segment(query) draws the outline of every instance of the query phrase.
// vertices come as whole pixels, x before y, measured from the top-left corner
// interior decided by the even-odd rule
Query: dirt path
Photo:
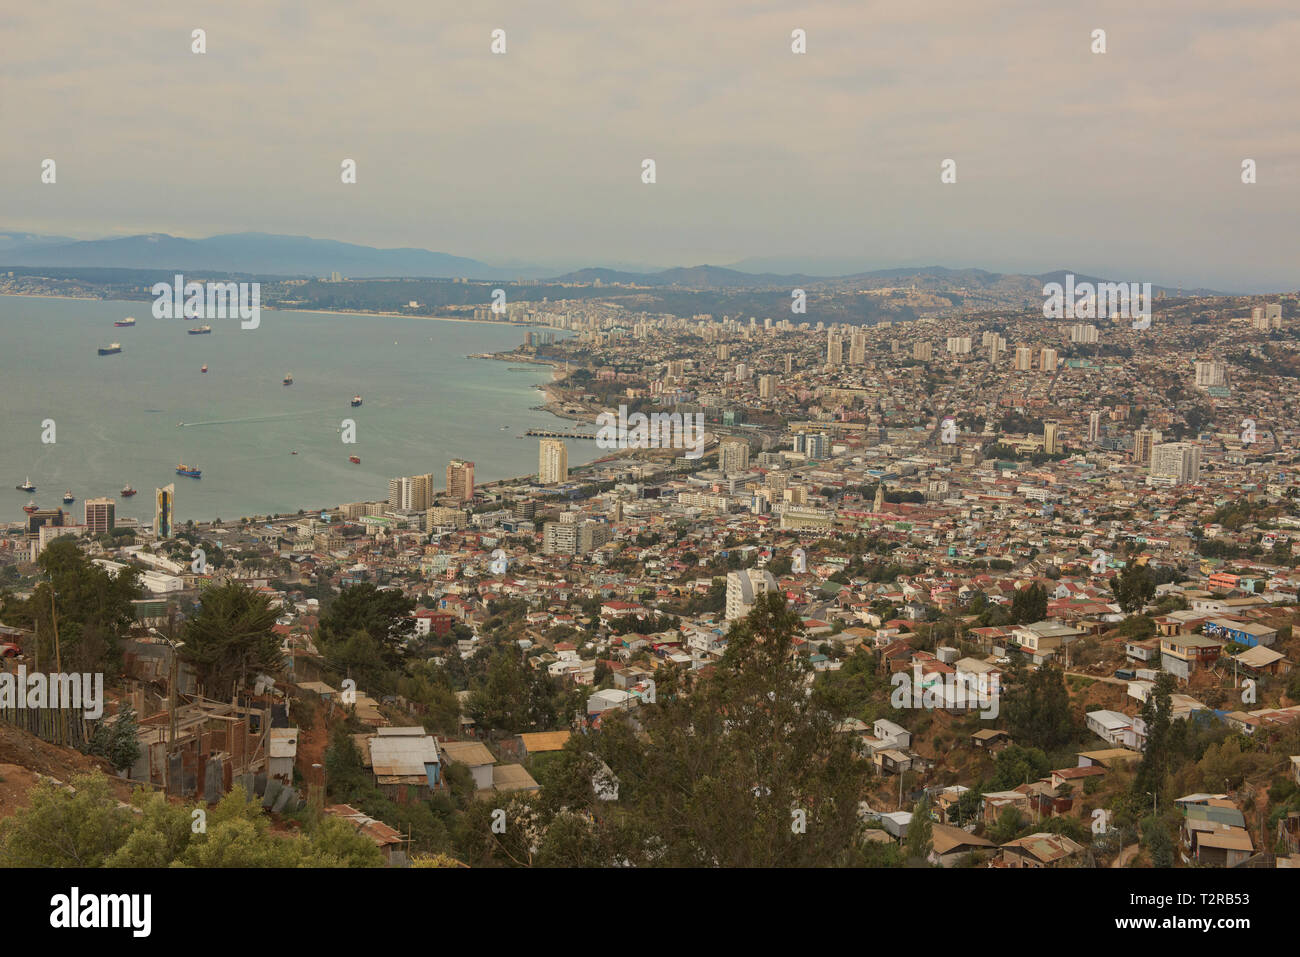
[[[1109,867],[1113,868],[1124,868],[1140,850],[1140,843],[1134,843],[1123,848]]]

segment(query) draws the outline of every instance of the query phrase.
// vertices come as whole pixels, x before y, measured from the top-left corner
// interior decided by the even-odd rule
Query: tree
[[[1045,618],[1047,613],[1047,594],[1043,585],[1035,584],[1029,587],[1017,590],[1012,602],[1011,611],[1011,618],[1014,623],[1021,624],[1037,622]]]
[[[637,710],[637,722],[645,733],[636,732],[624,717],[607,716],[600,731],[588,739],[620,782],[620,817],[613,843],[618,861],[675,866],[820,866],[851,863],[860,827],[858,803],[867,783],[868,765],[855,755],[849,736],[837,733],[838,717],[805,690],[809,667],[795,653],[794,639],[802,633],[801,621],[778,593],[767,593],[728,633],[728,648],[711,676],[673,672],[659,676],[658,703]]]
[[[137,734],[138,726],[134,712],[129,704],[124,704],[112,722],[99,721],[86,747],[86,753],[103,757],[108,760],[114,770],[121,771],[131,767],[141,754],[141,748]]]
[[[1045,665],[1014,684],[1012,692],[1006,696],[1005,709],[1007,724],[1014,739],[1024,745],[1051,752],[1067,744],[1075,735],[1069,707],[1069,697],[1060,668]]]
[[[63,671],[112,671],[121,661],[121,640],[134,622],[133,602],[142,595],[135,569],[128,567],[115,574],[93,563],[73,540],[55,540],[42,551],[38,564],[49,580],[41,582],[26,600],[7,596],[0,608],[0,618],[9,624],[34,629],[36,636],[34,652],[43,670],[54,671],[56,663]],[[56,662],[52,605],[56,614],[59,643]]]
[[[1141,611],[1155,596],[1155,583],[1146,567],[1130,562],[1115,579],[1111,589],[1116,602],[1126,614],[1132,615]]]
[[[320,635],[325,645],[349,638],[357,631],[364,631],[379,647],[386,663],[391,667],[400,666],[404,643],[414,634],[415,622],[411,614],[415,604],[414,599],[395,589],[380,589],[369,583],[363,583],[344,588],[334,599],[320,619]]]
[[[1171,696],[1175,686],[1174,675],[1161,671],[1139,712],[1146,726],[1147,742],[1133,782],[1133,794],[1139,798],[1147,793],[1158,794],[1171,763],[1171,727],[1172,709]]]
[[[226,701],[256,673],[277,670],[282,660],[280,640],[273,630],[277,615],[266,597],[237,582],[209,588],[201,593],[199,612],[185,624],[183,658],[194,664],[209,696]]]
[[[929,802],[923,797],[913,808],[912,817],[907,830],[904,843],[906,855],[909,859],[926,860],[933,846],[933,825],[930,817]]]
[[[76,776],[72,782],[73,794],[49,779],[43,779],[30,793],[32,804],[0,822],[0,867],[58,867],[93,868],[103,866],[108,857],[124,842],[132,829],[134,816],[130,809],[119,807],[106,776],[102,774]]]

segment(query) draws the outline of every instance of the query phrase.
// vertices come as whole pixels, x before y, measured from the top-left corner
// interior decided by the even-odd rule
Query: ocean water
[[[537,472],[538,439],[517,439],[529,428],[568,428],[572,423],[529,409],[545,400],[538,386],[550,379],[549,366],[511,372],[522,364],[466,358],[469,354],[507,350],[523,342],[523,328],[491,324],[262,310],[260,328],[241,330],[238,319],[184,320],[152,318],[150,302],[97,302],[0,296],[0,516],[18,522],[30,498],[43,507],[60,507],[65,489],[76,494],[75,515],[83,521],[85,499],[107,495],[117,499],[117,514],[152,522],[153,489],[175,482],[175,521],[237,518],[386,498],[390,477],[433,472],[440,490],[447,462],[458,457],[476,462],[476,482]],[[596,458],[595,442],[569,442],[571,466]],[[180,462],[203,470],[198,481],[174,474]],[[355,420],[356,444],[342,442],[343,420]],[[96,349],[119,341],[123,353],[100,357]],[[38,489],[34,495],[13,488],[28,476]],[[54,421],[54,443],[42,442],[46,419]],[[187,335],[188,327],[212,325],[211,335]],[[135,328],[115,328],[113,321],[134,315]],[[128,483],[140,493],[124,500],[118,493]],[[349,407],[354,393],[364,397],[361,408]],[[293,386],[281,385],[286,373],[295,377]]]

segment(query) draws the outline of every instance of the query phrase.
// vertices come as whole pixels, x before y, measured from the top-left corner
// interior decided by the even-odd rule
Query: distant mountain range
[[[117,238],[77,241],[67,237],[0,231],[0,267],[111,268],[292,277],[324,277],[335,271],[348,278],[463,278],[479,280],[550,279],[557,283],[603,283],[700,290],[742,290],[802,287],[825,290],[909,288],[921,293],[988,293],[996,297],[1041,296],[1044,282],[1064,282],[1065,270],[1035,276],[933,266],[897,268],[835,275],[754,271],[780,261],[749,259],[730,267],[706,265],[643,271],[586,268],[556,276],[556,270],[518,265],[494,266],[472,259],[416,248],[379,248],[316,238],[250,232],[218,235],[202,239],[185,239],[158,233]],[[1175,289],[1153,285],[1153,291],[1189,295],[1224,295],[1209,289]],[[1076,281],[1104,281],[1090,276],[1076,275]]]
[[[335,271],[352,278],[400,277],[496,278],[501,271],[475,260],[414,248],[383,249],[309,237],[240,232],[193,240],[162,234],[147,234],[120,238],[79,241],[53,237],[31,237],[37,241],[21,245],[0,245],[0,263],[11,266],[93,267],[241,273],[281,276],[326,276]],[[0,232],[0,237],[17,237],[23,234]]]

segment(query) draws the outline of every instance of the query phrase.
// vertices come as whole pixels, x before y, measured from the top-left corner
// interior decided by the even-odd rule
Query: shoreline
[[[560,327],[508,320],[491,320],[442,316],[430,316],[396,312],[361,312],[353,310],[337,310],[317,308],[304,308],[263,305],[260,309],[270,312],[284,312],[361,317],[376,317],[455,322],[521,328],[535,328],[556,329]],[[56,295],[14,292],[4,292],[0,297],[27,298],[84,302],[121,303],[141,302],[147,305],[153,303],[152,299],[133,300],[97,297]]]

